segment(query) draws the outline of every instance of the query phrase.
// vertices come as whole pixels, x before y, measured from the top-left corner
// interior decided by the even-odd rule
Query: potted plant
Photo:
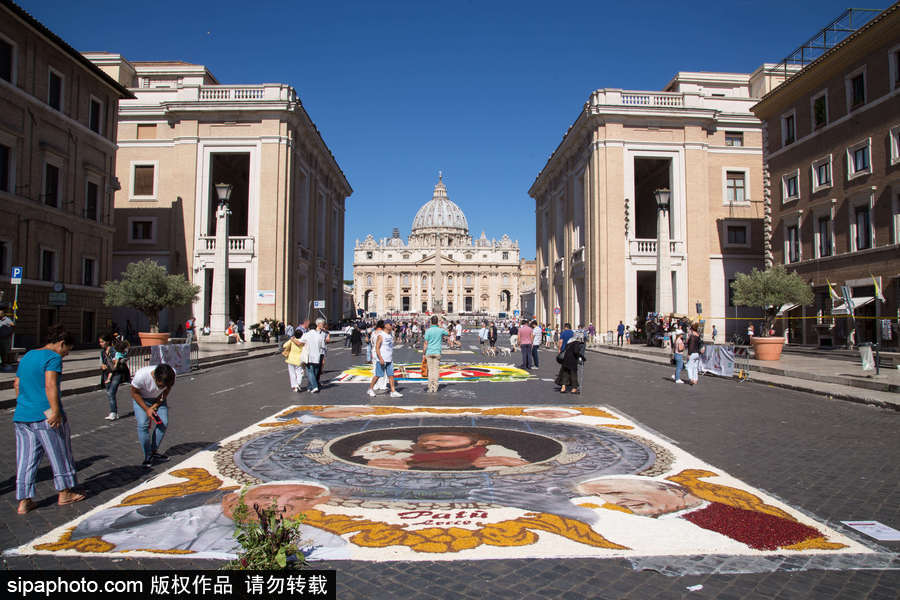
[[[756,358],[760,360],[779,360],[784,342],[784,337],[769,336],[780,308],[786,304],[809,305],[814,301],[813,289],[798,274],[788,271],[780,264],[763,271],[753,269],[750,274],[739,273],[731,286],[734,293],[734,305],[739,306],[754,306],[761,307],[765,314],[765,326],[760,336],[751,337],[750,342],[753,347]]]
[[[257,342],[261,341],[261,337],[259,333],[260,327],[260,323],[255,323],[248,326],[251,331],[251,342]]]
[[[104,284],[105,294],[104,304],[108,306],[120,306],[134,308],[145,314],[149,321],[150,332],[138,332],[142,345],[147,346],[165,344],[169,338],[169,332],[159,332],[159,313],[166,308],[181,306],[197,301],[200,287],[191,284],[183,275],[168,275],[166,268],[150,259],[128,264],[120,281],[108,281]]]

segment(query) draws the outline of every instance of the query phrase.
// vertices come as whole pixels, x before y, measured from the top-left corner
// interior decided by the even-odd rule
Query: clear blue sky
[[[465,211],[473,237],[484,229],[491,238],[507,233],[521,244],[523,257],[535,256],[534,207],[527,190],[592,90],[603,87],[649,90],[662,88],[678,70],[749,72],[765,61],[777,62],[837,16],[848,5],[838,0],[737,0],[722,2],[552,2],[518,1],[382,2],[160,1],[156,2],[19,0],[20,4],[79,51],[116,51],[131,60],[182,60],[206,65],[222,83],[284,82],[294,86],[355,191],[347,203],[345,277],[350,279],[353,241],[371,232],[376,238],[388,236],[395,225],[407,236],[416,209],[429,199],[439,170],[443,170],[450,197]],[[866,7],[885,8],[889,0],[877,0]]]

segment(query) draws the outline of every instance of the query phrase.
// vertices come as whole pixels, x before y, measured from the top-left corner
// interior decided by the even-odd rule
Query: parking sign
[[[22,283],[23,267],[19,266],[13,266],[11,273],[11,279],[10,283],[13,285],[19,285]]]

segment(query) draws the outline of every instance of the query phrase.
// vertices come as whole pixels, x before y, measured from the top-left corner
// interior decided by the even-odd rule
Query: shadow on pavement
[[[94,455],[75,462],[76,473],[80,472],[88,467],[95,462],[107,458],[107,455]],[[16,476],[14,475],[0,483],[0,495],[15,492],[16,487]],[[39,468],[36,477],[35,484],[45,481],[52,481],[53,477],[52,470],[49,465]],[[38,505],[43,505],[39,502]]]

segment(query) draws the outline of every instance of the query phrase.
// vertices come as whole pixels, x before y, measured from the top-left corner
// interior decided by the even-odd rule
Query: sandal
[[[69,497],[65,500],[58,500],[58,505],[62,506],[78,502],[83,500],[87,497],[83,494],[75,492],[69,492]]]
[[[17,514],[24,515],[38,507],[32,499],[27,499],[24,505],[20,504],[17,508]]]

